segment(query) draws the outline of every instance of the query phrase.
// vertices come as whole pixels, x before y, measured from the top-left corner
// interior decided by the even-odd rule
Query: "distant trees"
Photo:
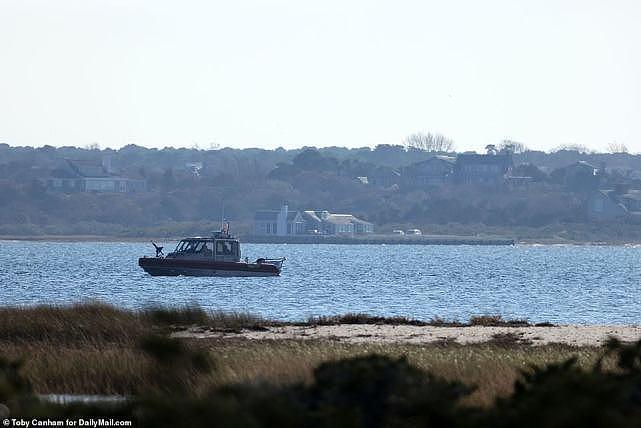
[[[413,148],[430,152],[451,152],[454,148],[454,143],[452,139],[448,138],[441,134],[437,133],[428,133],[426,134],[418,132],[410,135],[403,140],[404,145],[408,148]]]
[[[495,145],[493,144],[487,144],[485,148],[487,154],[495,155],[497,153],[497,149]]]
[[[12,147],[0,144],[0,216],[0,231],[19,231],[32,225],[42,230],[84,231],[94,223],[116,231],[126,227],[136,231],[152,222],[194,222],[218,220],[220,201],[225,199],[227,216],[248,226],[255,210],[278,207],[283,200],[289,201],[291,209],[322,208],[358,214],[383,227],[399,221],[417,225],[440,224],[488,224],[504,226],[541,226],[569,220],[583,221],[576,201],[582,201],[589,190],[625,184],[632,189],[641,189],[641,155],[621,154],[627,149],[623,144],[610,145],[610,151],[618,153],[580,153],[588,149],[578,146],[565,146],[564,150],[551,153],[527,150],[523,144],[508,139],[486,148],[492,152],[514,150],[512,177],[532,177],[533,184],[479,191],[479,187],[448,184],[429,186],[411,185],[405,168],[433,157],[435,153],[453,150],[450,140],[437,134],[414,134],[406,139],[406,146],[381,144],[373,148],[352,149],[337,147],[265,150],[247,149],[194,150],[181,148],[149,149],[131,144],[116,151],[67,147]],[[140,176],[146,179],[148,192],[115,195],[74,192],[66,194],[49,190],[43,185],[64,158],[99,161],[106,154],[113,159],[115,169],[125,176]],[[202,163],[203,167],[197,181],[189,167],[192,162]]]
[[[594,152],[587,147],[587,146],[579,144],[563,144],[556,148],[553,152],[568,151],[574,151],[580,153],[587,154],[592,153]]]
[[[546,180],[547,176],[544,172],[532,163],[522,163],[514,167],[512,171],[512,175],[516,177],[532,177],[533,182],[542,182]]]
[[[526,152],[528,149],[525,144],[514,140],[504,139],[499,145],[499,150],[502,151],[508,150],[513,153],[518,154]]]
[[[613,154],[618,153],[628,153],[628,149],[626,145],[622,143],[614,142],[612,142],[608,144],[608,151]]]

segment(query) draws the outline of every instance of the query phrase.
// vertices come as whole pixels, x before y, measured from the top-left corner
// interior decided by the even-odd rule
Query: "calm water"
[[[152,304],[198,304],[207,308],[250,312],[281,319],[304,319],[312,315],[364,312],[380,315],[401,315],[425,319],[435,316],[465,320],[476,314],[498,314],[538,321],[591,324],[604,323],[641,323],[641,248],[627,247],[531,246],[501,247],[464,246],[328,245],[282,245],[244,244],[242,254],[254,259],[259,256],[284,256],[288,259],[281,277],[265,278],[226,278],[150,277],[137,266],[137,256],[154,253],[151,245],[142,243],[60,243],[0,241],[0,305],[51,303],[67,303],[96,299],[131,308],[142,307]],[[176,243],[165,243],[165,248],[172,248]]]

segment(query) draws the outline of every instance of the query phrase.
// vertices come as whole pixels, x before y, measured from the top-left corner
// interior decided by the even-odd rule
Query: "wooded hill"
[[[417,227],[429,232],[474,234],[480,232],[523,235],[538,234],[533,230],[547,230],[551,234],[565,230],[581,230],[587,239],[593,239],[602,230],[621,230],[622,235],[629,236],[631,218],[612,225],[595,225],[587,219],[585,206],[587,195],[595,186],[574,186],[564,179],[564,168],[580,161],[593,165],[601,170],[598,188],[613,188],[619,184],[641,189],[641,156],[624,153],[586,153],[579,150],[561,150],[553,152],[526,151],[512,154],[512,175],[529,177],[527,185],[518,186],[447,182],[439,185],[418,185],[405,182],[388,186],[366,182],[363,178],[391,171],[402,173],[405,168],[438,155],[455,158],[458,153],[426,151],[415,147],[383,145],[351,149],[338,147],[264,150],[260,149],[150,149],[130,144],[118,150],[68,147],[12,147],[0,143],[0,235],[74,234],[125,235],[132,236],[196,233],[219,223],[224,203],[225,218],[234,221],[237,231],[248,233],[255,210],[276,209],[286,200],[292,209],[322,209],[353,214],[376,224],[377,231],[385,232],[397,227]],[[146,191],[133,193],[71,192],[53,191],[46,182],[66,159],[100,162],[106,156],[116,172],[123,176],[145,179]]]

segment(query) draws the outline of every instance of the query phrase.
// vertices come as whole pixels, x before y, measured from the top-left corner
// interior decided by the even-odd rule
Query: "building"
[[[628,190],[616,189],[614,190],[598,190],[591,193],[587,200],[587,215],[591,220],[602,221],[610,221],[620,219],[631,216],[641,216],[641,190]]]
[[[111,157],[105,156],[102,161],[88,160],[74,160],[66,159],[59,167],[54,169],[46,179],[42,180],[48,189],[56,191],[71,192],[95,192],[122,193],[141,192],[146,190],[146,179],[126,177],[114,172],[111,165]]]
[[[401,173],[394,169],[388,167],[380,166],[375,169],[367,178],[368,184],[370,184],[378,187],[389,188],[393,186],[397,186],[401,184]]]
[[[403,180],[407,185],[414,186],[426,186],[433,185],[437,186],[445,184],[453,178],[455,158],[447,156],[434,156],[424,161],[412,164],[404,168],[402,174]]]
[[[311,234],[336,235],[356,235],[374,233],[374,225],[371,223],[356,217],[350,214],[334,214],[327,211],[304,211],[304,219],[306,223],[306,233]]]
[[[497,153],[493,152],[486,154],[468,153],[458,154],[454,167],[454,177],[457,182],[463,184],[475,184],[496,185],[504,183],[506,175],[509,175],[512,165],[512,157],[511,152],[502,151]]]
[[[598,190],[600,183],[602,174],[601,169],[585,161],[579,161],[564,167],[556,169],[550,174],[550,178],[556,183],[561,184],[569,190],[582,192]]]
[[[375,228],[373,224],[349,214],[338,214],[330,213],[326,210],[320,211],[307,210],[301,212],[289,210],[286,204],[279,210],[263,210],[255,212],[253,231],[254,235],[261,236],[274,235],[278,236],[295,235],[340,235],[349,236],[373,233]]]
[[[280,210],[265,210],[257,211],[254,216],[253,234],[258,236],[273,235],[280,236],[304,234],[305,230],[305,224],[301,214],[297,211],[289,211],[288,207],[285,203]]]

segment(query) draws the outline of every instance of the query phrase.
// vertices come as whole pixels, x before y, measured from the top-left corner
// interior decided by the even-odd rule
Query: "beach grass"
[[[267,320],[248,314],[231,314],[205,311],[196,307],[152,308],[140,311],[129,311],[98,303],[88,303],[61,307],[51,306],[0,308],[0,358],[24,360],[25,373],[38,393],[116,394],[131,395],[161,387],[163,379],[158,369],[160,363],[141,346],[151,335],[166,337],[171,331],[193,325],[225,331],[236,331],[240,329],[260,329],[285,323]],[[498,397],[509,395],[521,370],[575,357],[584,368],[593,365],[601,352],[600,348],[559,345],[528,346],[511,337],[502,337],[488,343],[472,345],[461,345],[449,342],[426,344],[368,343],[348,343],[332,340],[298,340],[182,339],[181,343],[191,352],[199,352],[211,358],[213,370],[204,374],[189,368],[181,378],[182,386],[191,391],[204,391],[216,386],[265,382],[276,385],[311,382],[313,369],[323,362],[373,354],[407,358],[410,363],[449,380],[457,380],[478,389],[465,401],[472,405],[489,405]],[[378,318],[351,314],[339,317],[309,320],[310,325],[329,323],[411,323],[415,321],[401,318]],[[484,320],[494,326],[503,319]]]

